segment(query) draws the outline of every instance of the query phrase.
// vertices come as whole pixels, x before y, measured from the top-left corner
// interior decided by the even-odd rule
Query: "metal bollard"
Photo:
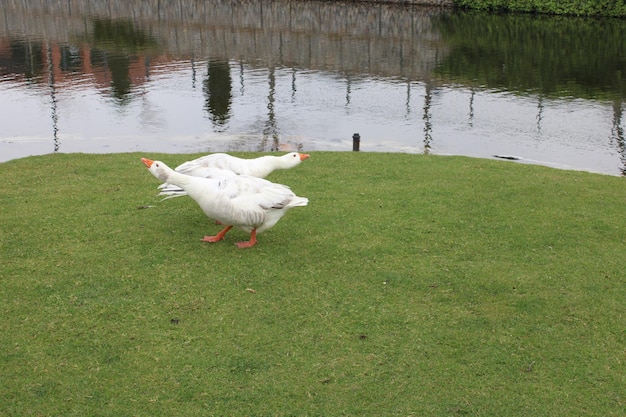
[[[354,133],[352,137],[353,141],[353,151],[359,151],[360,149],[360,137],[359,133]]]

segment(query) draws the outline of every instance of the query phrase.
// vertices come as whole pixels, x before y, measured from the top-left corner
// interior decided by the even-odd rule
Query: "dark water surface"
[[[297,1],[86,1],[0,0],[0,161],[53,152],[187,152],[302,150],[352,150],[352,134],[360,133],[362,151],[450,154],[491,158],[495,155],[513,156],[525,162],[618,175],[626,172],[626,151],[623,116],[626,93],[626,20],[494,15],[428,8],[368,3]]]

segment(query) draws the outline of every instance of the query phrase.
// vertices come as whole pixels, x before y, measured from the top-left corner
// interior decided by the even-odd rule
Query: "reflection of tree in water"
[[[132,85],[130,71],[131,63],[135,58],[136,54],[156,47],[156,41],[151,37],[136,27],[132,21],[125,20],[97,19],[93,22],[93,32],[91,42],[93,46],[90,58],[92,66],[104,66],[108,68],[111,74],[111,85],[113,96],[122,104],[129,102]]]
[[[117,99],[119,104],[125,104],[130,100],[131,87],[130,66],[131,62],[131,58],[127,55],[115,52],[108,52],[98,49],[91,49],[90,54],[90,64],[95,67],[104,67],[108,69],[111,75],[111,88],[113,96]]]
[[[207,67],[207,76],[203,83],[203,89],[205,96],[205,109],[209,114],[215,128],[222,131],[225,130],[225,126],[229,120],[230,116],[230,108],[232,101],[231,81],[230,67],[228,62],[216,61],[209,61]]]
[[[622,176],[626,176],[626,139],[624,135],[624,130],[621,124],[622,120],[623,110],[622,106],[623,102],[622,100],[616,98],[613,103],[613,119],[612,138],[615,142],[617,146],[620,155],[620,159],[622,163],[622,167],[620,169]]]
[[[271,137],[272,141],[271,150],[273,151],[278,150],[279,144],[279,131],[276,120],[275,103],[276,84],[275,69],[272,65],[269,69],[268,80],[269,87],[267,108],[268,110],[267,118],[263,131],[263,148],[265,148],[269,137]]]
[[[445,79],[454,79],[468,85],[479,85],[489,88],[503,89],[513,92],[538,92],[546,97],[576,97],[593,99],[616,95],[623,98],[626,94],[624,80],[626,72],[626,61],[623,57],[626,51],[623,35],[626,29],[626,21],[619,19],[557,18],[519,14],[499,15],[462,11],[446,13],[434,17],[433,23],[451,52],[438,63],[435,73]]]
[[[29,41],[10,40],[11,59],[6,62],[2,61],[2,74],[13,74],[11,73],[23,74],[28,80],[42,75],[45,64],[45,54],[40,44]]]
[[[113,54],[108,58],[108,66],[111,73],[111,86],[114,97],[118,99],[122,103],[126,102],[131,91],[131,81],[129,72],[130,64],[130,59],[127,55]]]
[[[433,86],[431,81],[427,80],[425,84],[425,93],[423,111],[424,129],[424,154],[429,154],[431,150],[432,142],[432,130],[431,109],[433,93]]]
[[[48,83],[50,91],[51,116],[53,133],[54,151],[55,152],[59,151],[60,145],[58,134],[58,118],[57,105],[56,88],[53,67],[52,52],[49,44],[46,50],[46,54],[48,65]]]

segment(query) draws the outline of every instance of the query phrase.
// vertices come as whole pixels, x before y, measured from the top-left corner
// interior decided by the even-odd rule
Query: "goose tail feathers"
[[[302,206],[307,206],[308,204],[308,198],[302,197],[296,197],[290,202],[289,206],[293,207]]]

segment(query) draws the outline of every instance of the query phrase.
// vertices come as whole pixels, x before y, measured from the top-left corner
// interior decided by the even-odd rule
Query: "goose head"
[[[166,182],[170,175],[172,171],[166,164],[160,161],[155,161],[145,158],[141,158],[141,160],[151,173],[157,178],[163,182]]]
[[[310,155],[296,152],[293,152],[286,154],[281,157],[285,162],[285,166],[290,167],[294,167],[310,157]]]

